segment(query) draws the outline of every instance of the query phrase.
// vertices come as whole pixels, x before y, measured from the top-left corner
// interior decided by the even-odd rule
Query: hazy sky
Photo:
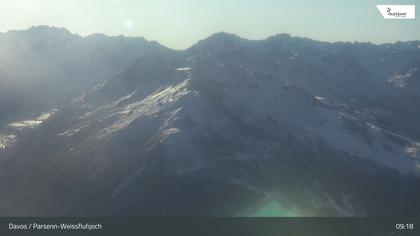
[[[0,32],[15,29],[25,29],[35,25],[50,25],[64,27],[75,33],[83,36],[93,33],[104,33],[110,35],[117,35],[142,36],[150,40],[155,40],[167,46],[178,49],[188,47],[213,33],[223,31],[236,34],[249,39],[261,39],[279,33],[289,33],[295,36],[303,36],[326,41],[369,41],[377,43],[390,42],[401,40],[420,40],[420,15],[414,20],[384,20],[376,8],[376,4],[420,4],[420,0],[292,0],[288,1],[284,0],[0,0]]]

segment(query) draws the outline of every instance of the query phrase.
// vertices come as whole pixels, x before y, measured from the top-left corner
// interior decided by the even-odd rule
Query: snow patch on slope
[[[1,133],[0,136],[0,149],[6,149],[6,147],[8,147],[11,143],[15,142],[16,138],[16,135],[10,135],[9,133],[9,135]]]
[[[55,109],[53,109],[48,112],[46,112],[42,114],[37,118],[34,120],[26,120],[13,123],[12,122],[9,126],[13,128],[18,129],[34,128],[38,126],[48,119],[59,110]]]
[[[175,68],[176,71],[190,71],[193,69],[190,67],[184,67],[180,68]]]
[[[389,78],[388,82],[389,82],[395,85],[394,86],[402,88],[406,88],[409,80],[410,80],[414,73],[415,72],[419,69],[417,68],[412,68],[414,69],[410,69],[406,74],[396,74]]]
[[[405,174],[411,173],[420,174],[420,171],[416,168],[416,164],[420,163],[420,158],[418,158],[418,152],[420,145],[416,142],[410,139],[386,130],[368,122],[364,122],[356,117],[343,113],[338,113],[337,117],[330,116],[325,124],[319,127],[307,127],[311,130],[321,135],[329,143],[341,150],[356,156],[370,160],[389,168],[395,169]],[[394,144],[388,137],[398,138],[409,145],[408,147]],[[365,131],[362,133],[345,128],[347,124],[352,124]],[[372,141],[367,143],[367,139]]]
[[[109,135],[127,127],[131,123],[136,120],[140,118],[145,117],[156,115],[157,113],[178,100],[182,97],[192,92],[188,90],[189,79],[186,79],[178,84],[161,89],[159,89],[144,99],[127,105],[123,107],[119,110],[109,115],[108,118],[114,116],[118,117],[117,121],[112,124],[111,126],[107,127],[100,132],[101,134],[97,137],[101,139]]]

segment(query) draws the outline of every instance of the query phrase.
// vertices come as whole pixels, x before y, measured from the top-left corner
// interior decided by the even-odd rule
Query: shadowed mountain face
[[[398,74],[420,66],[418,42],[399,43],[386,45],[325,43],[302,38],[294,38],[284,34],[260,41],[251,41],[220,32],[184,51],[156,50],[138,58],[134,63],[61,108],[39,126],[16,136],[14,143],[3,150],[0,166],[0,211],[1,215],[84,216],[165,216],[169,215],[218,216],[250,216],[267,214],[281,216],[307,216],[420,215],[420,123],[420,100],[408,89],[396,88],[393,78]],[[381,64],[388,52],[396,53],[388,60],[397,60],[398,66],[392,69]]]

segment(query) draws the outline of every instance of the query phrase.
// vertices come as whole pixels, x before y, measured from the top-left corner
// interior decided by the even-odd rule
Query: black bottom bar
[[[203,236],[220,236],[224,235],[237,236],[296,236],[327,236],[331,235],[338,236],[375,236],[420,235],[420,218],[0,218],[0,235],[99,235],[103,236],[112,235],[135,235],[158,236],[162,235]]]

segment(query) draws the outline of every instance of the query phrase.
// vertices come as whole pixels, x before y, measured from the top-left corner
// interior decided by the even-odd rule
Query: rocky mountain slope
[[[169,215],[220,216],[254,216],[268,209],[276,216],[307,216],[420,215],[420,122],[420,100],[415,95],[388,82],[387,76],[419,66],[420,48],[413,46],[401,47],[400,43],[389,45],[373,45],[338,43],[326,43],[282,34],[260,41],[245,40],[234,35],[219,33],[199,42],[187,50],[174,52],[157,51],[138,58],[133,64],[61,108],[37,127],[19,136],[16,141],[3,152],[0,164],[0,211],[1,215],[84,216],[165,216]],[[407,60],[400,59],[397,67],[391,71],[382,73],[380,57],[390,48]],[[375,63],[363,56],[361,47],[377,52],[372,58],[380,59]],[[416,41],[406,45],[419,45]]]

